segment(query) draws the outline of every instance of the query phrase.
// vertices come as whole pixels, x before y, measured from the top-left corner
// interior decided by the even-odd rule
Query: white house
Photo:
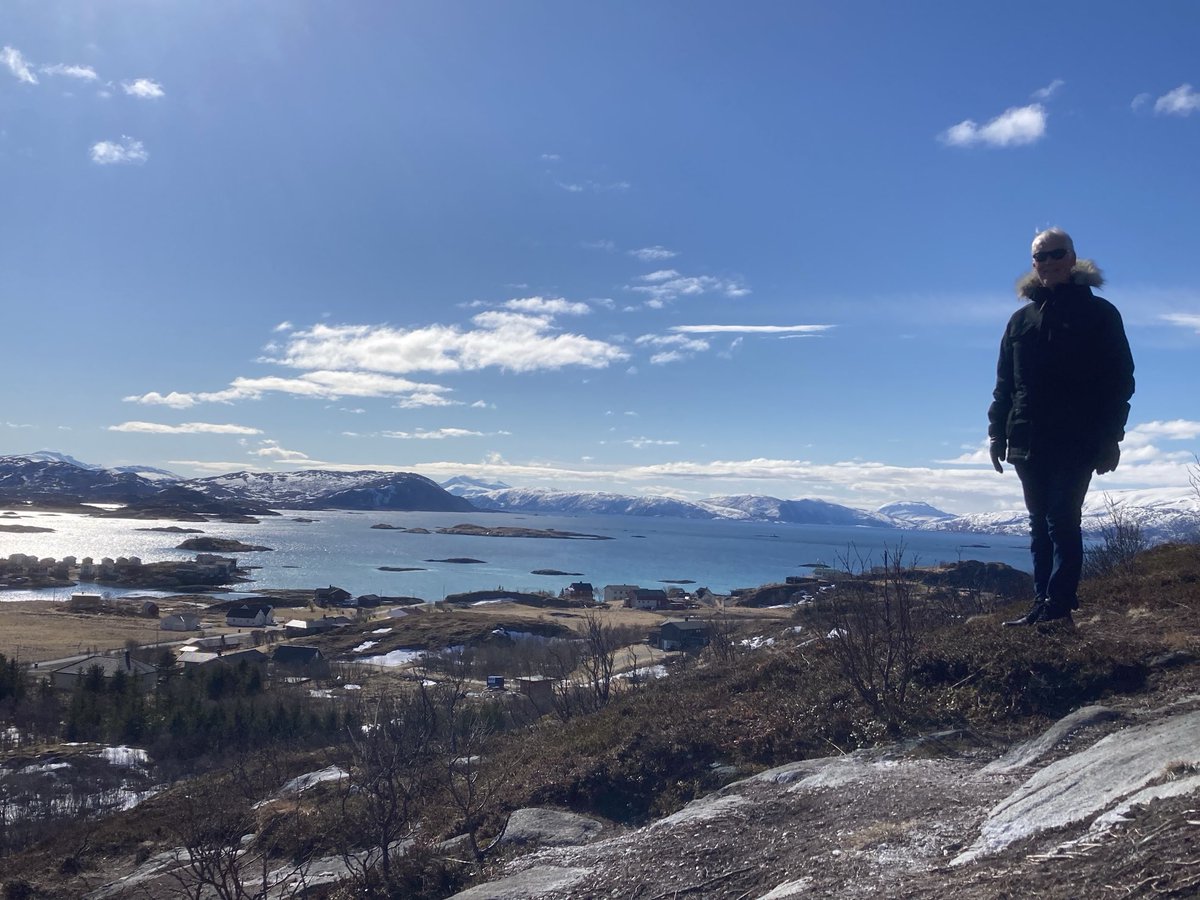
[[[275,624],[272,606],[264,604],[244,604],[231,608],[226,614],[226,624],[231,627],[258,627]]]
[[[183,632],[200,630],[200,616],[194,613],[185,612],[165,616],[160,621],[160,630]]]

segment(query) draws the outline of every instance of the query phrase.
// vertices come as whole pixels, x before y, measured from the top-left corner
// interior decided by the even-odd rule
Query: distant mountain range
[[[613,493],[519,488],[460,475],[440,485],[418,474],[374,471],[305,470],[285,473],[242,472],[199,479],[181,479],[168,471],[143,467],[101,468],[52,451],[41,451],[30,455],[0,457],[0,503],[26,500],[124,503],[143,508],[179,507],[210,515],[216,507],[260,515],[264,509],[420,510],[461,512],[496,511],[568,515],[618,515],[932,530],[980,534],[1027,534],[1027,520],[1023,510],[953,515],[920,501],[897,501],[869,511],[814,499],[785,500],[759,495],[716,496],[695,502],[660,496],[630,496]],[[1191,538],[1200,533],[1200,498],[1188,496],[1166,500],[1148,495],[1132,497],[1121,505],[1122,514],[1141,527],[1148,541]],[[1095,499],[1085,510],[1084,530],[1096,535],[1111,519],[1102,499]]]
[[[472,511],[476,509],[469,501],[451,494],[429,479],[412,473],[387,473],[375,471],[344,472],[313,470],[288,473],[237,473],[201,479],[183,479],[162,470],[125,471],[89,465],[61,454],[43,451],[33,455],[0,457],[0,502],[120,503],[158,511],[173,509],[205,515],[262,515],[267,508],[383,510]]]

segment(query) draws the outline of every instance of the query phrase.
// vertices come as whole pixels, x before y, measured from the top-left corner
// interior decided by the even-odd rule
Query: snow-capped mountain
[[[716,512],[699,504],[662,497],[637,497],[605,492],[574,492],[533,489],[508,488],[469,494],[472,503],[478,508],[499,511],[523,511],[567,515],[609,515],[654,516],[700,519],[721,518]]]
[[[370,470],[349,471],[319,470],[304,470],[292,472],[242,472],[187,481],[186,486],[215,497],[238,498],[276,507],[303,508],[383,509],[449,511],[470,511],[476,508],[467,500],[450,494],[430,479],[411,473],[393,473]]]
[[[1173,540],[1188,540],[1200,535],[1200,511],[1194,508],[1186,497],[1173,502],[1160,502],[1145,506],[1122,504],[1118,506],[1116,515],[1123,517],[1124,521],[1141,529],[1143,538],[1150,544]],[[985,513],[973,513],[940,520],[921,526],[923,530],[933,530],[980,534],[1027,535],[1029,531],[1028,516],[1024,510],[1003,510]],[[1102,503],[1090,502],[1083,511],[1082,526],[1086,538],[1101,539],[1105,530],[1113,526],[1113,512]]]
[[[777,498],[752,495],[734,495],[709,498],[704,501],[706,507],[734,510],[756,520],[774,521],[797,524],[844,525],[862,526],[893,527],[897,524],[895,520],[880,514],[815,499],[783,500]]]
[[[122,473],[65,461],[55,455],[44,452],[27,456],[12,456],[0,457],[0,498],[12,500],[57,500],[79,502],[102,502],[127,503],[150,496],[161,490],[156,484],[133,473]]]
[[[785,500],[757,495],[718,496],[692,502],[664,496],[629,496],[616,493],[515,488],[466,476],[453,477],[441,485],[413,473],[317,470],[286,472],[247,472],[183,481],[165,470],[134,466],[104,469],[52,450],[0,458],[0,500],[48,500],[131,503],[159,498],[170,505],[170,489],[199,492],[207,497],[263,507],[421,510],[469,512],[478,509],[566,515],[617,515],[792,523],[797,524],[871,526],[981,534],[1026,535],[1028,528],[1026,512],[1016,509],[954,516],[921,501],[896,501],[871,512],[816,499]],[[1084,510],[1084,532],[1096,538],[1113,522],[1112,503],[1125,520],[1140,527],[1147,542],[1193,538],[1200,533],[1200,496],[1177,496],[1161,489],[1091,494]]]
[[[922,528],[936,522],[954,518],[953,514],[945,512],[927,503],[919,501],[897,501],[880,506],[876,512],[893,520],[905,523],[910,527]]]
[[[509,489],[510,485],[497,481],[491,482],[468,476],[456,476],[441,483],[441,487],[450,493],[457,496],[470,498],[484,492]]]

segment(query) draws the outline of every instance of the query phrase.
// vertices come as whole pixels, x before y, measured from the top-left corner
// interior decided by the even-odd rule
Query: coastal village
[[[93,590],[77,590],[47,612],[47,632],[62,629],[68,618],[80,652],[49,660],[31,644],[23,661],[57,689],[70,691],[89,678],[111,678],[119,672],[146,691],[173,674],[221,666],[254,668],[271,682],[370,682],[373,672],[394,675],[425,667],[426,658],[446,649],[430,642],[427,628],[419,643],[404,645],[403,618],[435,616],[450,610],[469,610],[506,621],[484,636],[523,634],[521,622],[533,615],[532,629],[567,640],[578,639],[571,629],[597,613],[624,624],[624,651],[615,671],[655,666],[676,653],[697,653],[713,640],[712,618],[717,610],[736,610],[735,615],[775,619],[780,613],[753,608],[768,605],[781,609],[806,601],[832,585],[823,579],[792,576],[769,590],[745,588],[723,597],[700,587],[689,593],[680,584],[654,589],[631,584],[568,583],[557,594],[482,591],[428,603],[416,598],[353,593],[334,584],[305,591],[270,591],[226,601],[220,594],[245,576],[235,557],[200,552],[190,560],[146,564],[137,557],[53,559],[16,553],[0,560],[0,588],[73,587],[78,581],[94,584]],[[503,672],[479,676],[479,686],[494,691],[514,687],[546,712],[552,704],[551,679],[543,674],[505,679]],[[155,588],[155,597],[140,596],[135,591],[112,597],[105,586]],[[338,640],[342,634],[373,637],[368,640]],[[405,657],[400,665],[389,652]]]

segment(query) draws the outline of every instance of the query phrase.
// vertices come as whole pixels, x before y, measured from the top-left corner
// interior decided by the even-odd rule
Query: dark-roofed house
[[[231,627],[258,627],[275,624],[272,605],[267,604],[241,604],[230,609],[226,615],[226,624]]]
[[[707,623],[697,619],[687,620],[670,620],[663,623],[660,630],[660,647],[664,650],[693,650],[702,648],[708,645],[710,641],[709,627]]]
[[[315,647],[291,645],[282,645],[275,648],[271,661],[277,676],[298,676],[314,678],[327,677],[329,673],[329,663],[320,649]]]
[[[157,671],[155,667],[134,659],[127,652],[122,655],[114,656],[92,655],[78,661],[54,669],[49,672],[51,687],[63,690],[73,690],[80,684],[85,682],[97,672],[99,678],[108,681],[119,672],[133,679],[140,690],[149,691],[154,689],[157,679]]]
[[[180,653],[178,659],[185,669],[194,668],[207,668],[219,665],[235,667],[243,663],[249,666],[257,668],[264,672],[268,660],[266,655],[259,650],[251,648],[222,653],[199,650],[185,650]]]
[[[587,603],[590,604],[595,602],[595,592],[592,584],[585,582],[577,582],[571,584],[565,589],[561,593],[562,598],[570,601]]]
[[[336,605],[340,605],[352,600],[352,595],[347,591],[339,587],[330,585],[328,588],[317,588],[314,592],[314,602],[321,606]]]

